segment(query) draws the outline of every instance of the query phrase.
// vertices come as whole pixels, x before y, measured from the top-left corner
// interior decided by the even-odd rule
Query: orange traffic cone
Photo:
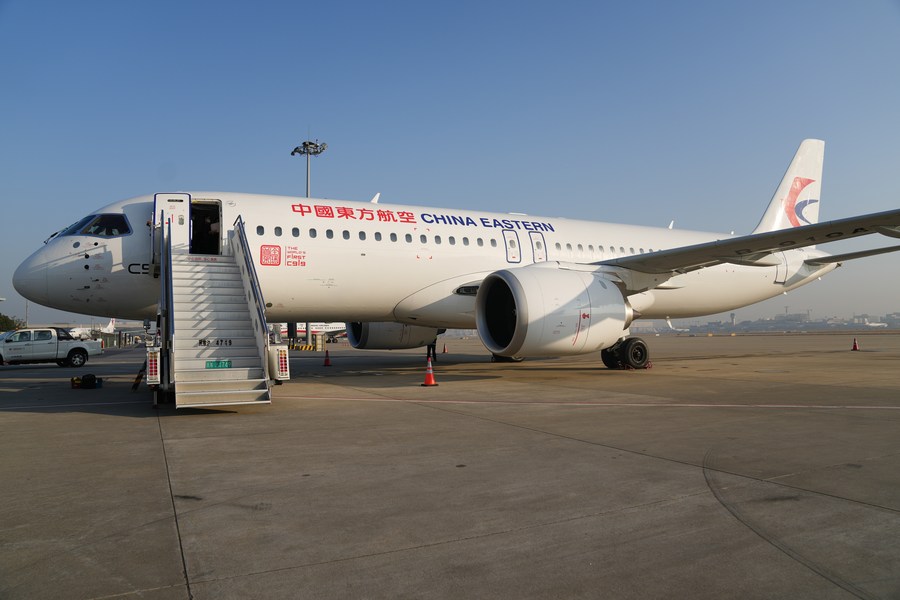
[[[435,380],[433,372],[432,362],[429,356],[427,363],[426,373],[425,380],[423,384],[421,384],[422,387],[431,386],[438,386]]]
[[[446,344],[444,344],[442,353],[444,354],[448,353],[448,349]]]
[[[331,363],[330,359],[329,352],[327,349],[326,352],[323,366],[328,367],[332,366]]]
[[[851,350],[854,351],[859,351],[860,349],[856,338],[854,338]]]

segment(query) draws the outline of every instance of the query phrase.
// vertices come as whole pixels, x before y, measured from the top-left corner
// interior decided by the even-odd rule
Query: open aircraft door
[[[188,253],[190,246],[190,234],[191,226],[190,213],[191,199],[190,194],[182,193],[175,193],[171,194],[154,194],[154,235],[156,235],[156,226],[165,227],[171,223],[171,240],[173,253]],[[155,248],[157,241],[154,236],[153,247]]]

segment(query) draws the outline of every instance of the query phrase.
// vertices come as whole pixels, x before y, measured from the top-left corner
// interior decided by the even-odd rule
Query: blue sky
[[[313,196],[366,201],[379,191],[384,202],[493,210],[650,225],[714,231],[748,232],[755,226],[801,139],[820,137],[827,143],[820,218],[825,220],[900,207],[900,70],[900,3],[888,1],[636,2],[317,2],[64,2],[0,0],[0,192],[4,209],[0,279],[0,313],[24,317],[24,302],[10,285],[14,268],[50,234],[105,203],[145,193],[196,189],[302,195],[305,187],[305,162],[289,152],[309,135],[330,145],[313,165]],[[798,292],[738,311],[739,319],[810,310],[814,317],[900,311],[898,254],[857,261]],[[30,305],[31,321],[90,321]],[[831,246],[836,253],[888,242],[868,240]]]

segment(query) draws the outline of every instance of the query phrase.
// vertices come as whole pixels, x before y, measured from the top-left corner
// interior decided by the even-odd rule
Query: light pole
[[[306,156],[307,166],[306,197],[310,198],[310,157],[319,155],[327,149],[327,144],[323,142],[319,143],[317,139],[315,142],[307,140],[303,142],[300,146],[295,147],[291,154],[293,156],[299,154]],[[288,323],[288,334],[289,338],[295,339],[297,334],[296,331],[296,323]],[[306,321],[306,341],[309,345],[312,340],[310,323]]]
[[[295,147],[291,154],[293,156],[299,154],[306,155],[307,163],[307,174],[306,197],[310,198],[310,156],[317,156],[323,152],[324,152],[327,147],[327,143],[319,143],[317,139],[315,142],[309,140],[304,142],[299,146]]]

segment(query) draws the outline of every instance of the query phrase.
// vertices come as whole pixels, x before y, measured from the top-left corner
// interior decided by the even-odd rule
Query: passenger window
[[[497,240],[492,238],[490,241],[492,247],[497,247]]]
[[[350,238],[350,232],[347,230],[343,230],[342,235],[343,239],[345,240],[349,240]]]
[[[263,226],[258,226],[257,225],[256,230],[257,235],[262,236],[264,235],[265,230]]]
[[[334,235],[334,234],[333,230],[329,229],[327,229],[326,232],[326,238],[331,239],[333,239]]]
[[[20,331],[22,332],[17,332],[11,335],[8,340],[12,342],[30,342],[32,338],[32,331]]]
[[[558,251],[561,251],[561,245],[558,241],[555,245],[555,249]]]
[[[543,249],[543,245],[542,242],[538,241],[537,240],[535,244],[537,249],[539,250]]]
[[[295,227],[293,228],[292,229],[292,236],[296,238],[299,237],[300,233],[299,228]]]
[[[310,228],[309,233],[310,238],[316,238],[317,236],[317,230],[315,229],[311,229]]]
[[[481,247],[484,245],[483,239],[481,238],[477,238],[477,244],[480,248]]]
[[[463,240],[463,245],[465,246],[469,246],[469,241],[468,237],[464,237]]]
[[[516,241],[510,238],[509,243],[510,248],[514,248],[513,249],[517,247]]]
[[[396,233],[391,233],[390,236],[390,240],[393,242],[397,242],[398,238]]]
[[[36,331],[34,337],[35,341],[46,341],[52,339],[52,333],[47,330],[43,330],[39,331]]]
[[[381,241],[382,239],[382,235],[380,232],[376,232],[374,235],[375,240],[377,241]]]
[[[282,234],[282,228],[280,227],[275,227],[274,230],[274,235],[280,237]]]
[[[411,243],[412,241],[412,235],[410,234],[406,234],[405,237],[405,239],[407,243]]]
[[[439,236],[435,236],[435,243],[437,244],[441,244],[441,237]]]
[[[423,234],[424,235],[420,235],[420,241],[422,244],[426,244],[427,242],[427,236]]]
[[[448,243],[451,245],[455,245],[456,241],[455,242],[455,237],[451,236],[449,237],[448,238]]]

